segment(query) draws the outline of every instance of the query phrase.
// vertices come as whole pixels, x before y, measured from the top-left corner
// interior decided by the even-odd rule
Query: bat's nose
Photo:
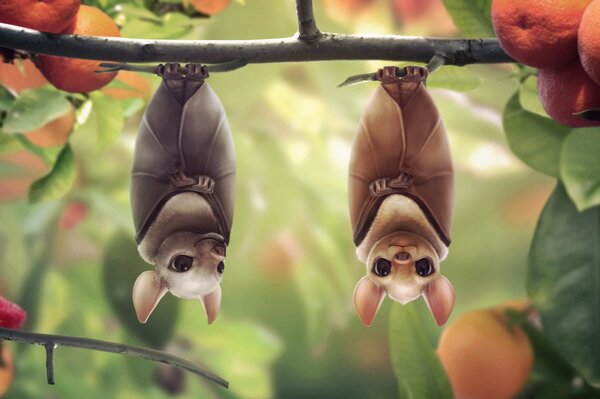
[[[400,263],[402,263],[402,264],[410,262],[411,258],[411,255],[407,252],[399,252],[394,255],[394,259]]]

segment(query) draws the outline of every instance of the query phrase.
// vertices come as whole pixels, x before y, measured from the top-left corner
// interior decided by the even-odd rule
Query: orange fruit
[[[493,0],[491,12],[494,29],[502,47],[510,56],[519,62],[531,66],[540,68],[557,67],[567,64],[577,56],[577,32],[583,13],[592,0],[531,0],[527,1],[519,0]]]
[[[195,10],[204,14],[211,15],[222,11],[228,7],[230,3],[230,0],[191,0],[191,3]]]
[[[141,98],[148,101],[152,94],[152,85],[150,81],[138,73],[130,71],[119,71],[115,79],[115,80],[124,84],[129,87],[124,88],[108,87],[104,87],[102,90],[103,93],[116,99],[120,99]]]
[[[66,143],[73,129],[75,118],[75,113],[73,108],[71,105],[68,111],[63,115],[51,121],[34,131],[25,134],[27,139],[34,144],[40,147],[50,147],[62,145]]]
[[[0,22],[26,27],[44,32],[55,33],[60,33],[69,25],[77,13],[80,6],[80,0],[4,0],[0,2]]]
[[[99,68],[100,61],[68,58],[44,55],[38,55],[38,67],[49,82],[60,90],[76,93],[84,93],[98,89],[106,85],[115,77],[117,73],[96,73]],[[112,18],[97,8],[81,5],[73,23],[62,33],[95,36],[119,37],[120,33]]]
[[[11,385],[13,379],[14,373],[14,367],[13,363],[12,358],[8,349],[6,343],[2,343],[2,346],[0,347],[3,364],[0,368],[0,396],[2,396],[7,392]]]
[[[600,85],[600,42],[598,39],[600,36],[600,1],[594,0],[588,7],[583,15],[579,28],[578,35],[578,42],[579,54],[583,67],[588,74],[596,83]]]
[[[16,200],[20,198],[26,194],[32,182],[44,175],[48,170],[47,164],[37,156],[26,150],[22,150],[14,153],[4,155],[0,157],[0,166],[5,163],[17,171],[8,176],[4,175],[0,176],[0,202]]]
[[[47,84],[47,81],[40,72],[30,60],[25,60],[21,61],[15,61],[15,64],[5,63],[0,63],[0,83],[6,87],[18,93],[26,89],[42,87]]]
[[[577,127],[586,126],[599,126],[600,122],[587,120],[574,114],[587,110],[600,108],[600,88],[585,72],[579,60],[576,59],[568,65],[557,68],[542,69],[538,70],[538,93],[542,104],[546,112],[554,120],[567,126]]]
[[[456,398],[461,399],[511,399],[524,388],[533,365],[533,349],[527,336],[520,327],[508,325],[508,319],[503,312],[507,307],[523,310],[525,303],[520,302],[516,304],[505,304],[504,306],[467,312],[456,319],[443,331],[439,342],[438,355],[448,377]]]

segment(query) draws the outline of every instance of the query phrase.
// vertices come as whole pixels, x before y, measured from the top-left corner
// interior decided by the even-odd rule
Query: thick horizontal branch
[[[249,63],[265,63],[334,60],[379,60],[421,62],[427,63],[435,54],[445,59],[445,65],[462,65],[476,63],[491,63],[514,62],[501,48],[496,39],[451,39],[382,35],[361,35],[323,34],[311,43],[293,37],[276,39],[252,40],[149,40],[48,34],[20,27],[0,23],[0,47],[4,47],[37,53],[76,58],[122,62],[170,62],[193,63],[221,63],[236,60],[244,60]]]
[[[49,383],[54,383],[53,354],[55,347],[60,346],[65,346],[120,354],[139,357],[153,361],[168,364],[183,369],[201,376],[226,388],[230,385],[226,380],[208,371],[202,369],[190,362],[186,360],[161,351],[135,346],[85,338],[35,333],[19,331],[0,327],[0,339],[44,346],[47,352],[47,357],[48,379]]]

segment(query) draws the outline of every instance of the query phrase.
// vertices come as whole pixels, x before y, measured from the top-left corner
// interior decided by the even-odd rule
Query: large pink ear
[[[219,312],[221,303],[221,289],[220,285],[217,285],[217,288],[209,294],[200,299],[202,300],[207,318],[208,324],[212,324],[216,318]]]
[[[432,315],[438,326],[442,326],[448,319],[453,309],[455,297],[453,288],[448,279],[440,275],[428,284],[423,293],[424,298]]]
[[[385,291],[366,276],[364,276],[358,282],[354,290],[354,302],[357,313],[362,323],[366,326],[370,326],[376,315],[380,307],[385,296]]]
[[[139,275],[134,284],[132,297],[136,314],[140,323],[146,323],[150,315],[167,291],[167,289],[161,282],[156,272],[152,271],[146,271]]]

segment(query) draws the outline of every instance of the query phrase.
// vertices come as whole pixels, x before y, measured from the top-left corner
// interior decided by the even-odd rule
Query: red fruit
[[[20,329],[23,325],[26,319],[26,312],[22,308],[3,297],[0,297],[0,327],[15,329]]]
[[[80,202],[71,202],[67,207],[63,213],[60,222],[60,226],[66,229],[71,229],[77,226],[80,222],[84,220],[87,215],[88,211],[87,204]]]
[[[71,22],[75,16],[80,6],[80,0],[2,0],[0,3],[0,22],[26,27],[44,32],[55,33],[59,33],[65,29]]]
[[[494,29],[502,47],[508,54],[516,60],[527,65],[540,68],[558,67],[567,64],[577,56],[577,33],[584,11],[592,0],[493,0],[491,11]]]
[[[600,121],[591,121],[575,114],[592,109],[600,109],[600,88],[585,72],[578,58],[577,59],[571,63],[559,68],[540,69],[538,73],[538,93],[544,109],[552,119],[564,125],[573,127],[594,126],[600,126]]]
[[[600,84],[600,40],[597,39],[600,37],[600,0],[595,0],[589,5],[584,14],[579,27],[578,36],[578,43],[579,53],[583,67],[592,79],[598,84]]]

